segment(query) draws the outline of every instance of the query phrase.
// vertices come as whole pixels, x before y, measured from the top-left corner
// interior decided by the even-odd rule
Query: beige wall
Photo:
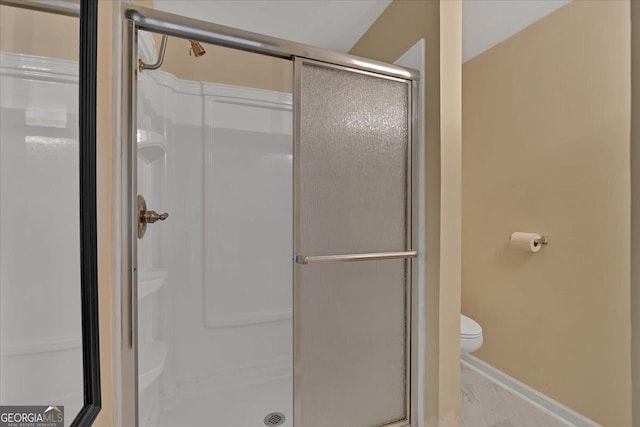
[[[206,54],[198,58],[189,55],[190,44],[187,40],[170,37],[168,41],[165,60],[161,69],[170,73],[181,79],[196,81],[205,81],[292,93],[293,67],[292,61],[211,45],[203,44],[206,50]]]
[[[629,215],[630,210],[629,189],[630,33],[628,1],[574,1],[463,65],[463,311],[483,326],[485,343],[475,356],[605,426],[630,426],[631,418],[630,392]],[[513,231],[528,231],[548,234],[551,243],[535,255],[509,248],[508,238]]]
[[[633,398],[632,402],[633,412],[633,426],[640,427],[640,1],[631,1],[632,34],[632,45],[631,49],[632,57],[632,137],[631,144],[632,202],[632,254],[631,258],[632,276],[631,302],[632,306],[632,346]]]
[[[113,157],[114,125],[113,107],[114,69],[113,54],[113,28],[114,12],[119,5],[119,1],[99,2],[97,90],[97,127],[96,131],[97,177],[98,268],[98,283],[101,373],[102,408],[94,425],[98,427],[114,427],[113,384],[113,296],[113,257],[114,251],[113,244],[114,184]]]
[[[426,291],[425,301],[427,325],[425,416],[426,425],[458,425],[460,412],[459,371],[460,252],[460,178],[461,142],[460,138],[461,90],[461,3],[457,1],[404,1],[394,0],[351,50],[353,54],[392,63],[423,37],[426,41],[426,103],[425,107],[426,179]]]
[[[5,6],[0,6],[0,51],[27,54],[69,60],[78,60],[79,46],[79,23],[78,18],[62,16]],[[50,36],[54,28],[56,33],[55,37]]]

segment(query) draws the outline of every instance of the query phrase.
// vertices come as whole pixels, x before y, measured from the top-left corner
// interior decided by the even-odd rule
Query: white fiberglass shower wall
[[[291,94],[236,86],[181,80],[167,72],[146,70],[138,76],[138,193],[145,197],[148,209],[170,213],[163,224],[149,224],[145,236],[138,241],[138,277],[139,417],[141,426],[209,425],[212,414],[216,413],[216,426],[262,425],[266,415],[273,412],[291,414],[293,396],[292,323],[292,98]],[[147,62],[155,61],[152,38],[141,32],[140,55]],[[292,418],[283,424],[292,425]]]

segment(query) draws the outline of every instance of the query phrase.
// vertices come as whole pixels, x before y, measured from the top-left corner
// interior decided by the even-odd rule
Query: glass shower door
[[[275,78],[284,75],[287,85],[277,90],[226,81],[206,73],[197,78],[171,66],[171,50],[164,68],[139,72],[133,85],[137,99],[136,192],[147,200],[136,216],[137,221],[169,212],[136,240],[135,309],[137,350],[137,425],[148,427],[248,427],[252,426],[339,427],[407,426],[412,422],[411,387],[411,348],[414,239],[412,144],[412,81],[296,57],[293,79],[289,60],[271,59]],[[217,65],[240,55],[208,44],[204,58]],[[148,64],[156,59],[153,40],[140,30],[141,59]],[[194,57],[190,68],[209,71],[216,68]],[[168,46],[184,47],[188,41],[172,38]],[[264,61],[245,51],[246,61]]]
[[[295,425],[307,427],[343,426],[364,427],[410,424],[410,396],[411,258],[416,255],[412,250],[411,143],[411,84],[407,81],[296,58],[295,67],[296,86],[294,90],[296,107],[294,158],[295,264],[294,270],[295,386]]]

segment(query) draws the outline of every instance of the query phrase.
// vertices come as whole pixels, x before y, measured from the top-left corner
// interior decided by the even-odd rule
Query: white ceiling
[[[343,52],[348,52],[391,2],[391,0],[193,0],[155,0],[155,7],[168,12],[307,44]],[[462,14],[463,40],[462,53],[463,63],[480,54],[569,2],[571,0],[463,0]]]
[[[352,47],[384,10],[392,0],[269,0],[219,0],[213,1],[155,0],[154,4],[157,9],[194,18],[315,46],[343,52],[349,51]]]
[[[462,22],[463,32],[462,36],[463,42],[462,50],[463,62],[467,61],[487,50],[564,5],[571,0],[464,0]]]

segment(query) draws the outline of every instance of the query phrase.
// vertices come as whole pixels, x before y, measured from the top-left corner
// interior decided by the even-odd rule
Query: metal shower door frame
[[[142,30],[270,56],[293,60],[294,67],[300,67],[303,61],[318,63],[327,66],[406,82],[409,102],[408,118],[407,229],[407,251],[401,257],[406,259],[408,275],[407,284],[407,299],[408,323],[406,339],[407,365],[406,400],[406,419],[390,424],[386,427],[418,426],[417,412],[418,384],[418,337],[417,264],[415,248],[418,242],[418,169],[417,148],[419,121],[418,71],[338,52],[332,51],[147,8],[123,2],[120,17],[122,42],[120,111],[122,123],[120,130],[120,222],[119,236],[120,244],[120,302],[120,321],[121,329],[120,358],[117,362],[120,368],[118,383],[121,390],[119,401],[121,425],[138,426],[138,414],[137,275],[137,118],[138,30]],[[299,169],[296,165],[296,149],[299,145],[299,127],[296,119],[299,115],[299,72],[294,72],[294,186]],[[295,390],[296,379],[294,358],[294,425],[298,418],[299,402]],[[294,191],[294,250],[298,249],[296,242],[298,219],[295,203],[296,197]],[[294,294],[294,354],[299,331],[296,326],[295,314],[297,309]],[[293,262],[294,276],[293,289],[297,288],[295,275],[298,264]]]

